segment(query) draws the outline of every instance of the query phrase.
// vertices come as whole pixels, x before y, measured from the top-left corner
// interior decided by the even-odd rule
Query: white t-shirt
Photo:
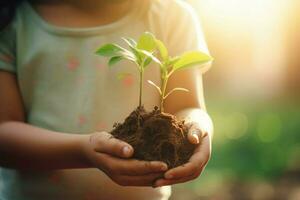
[[[114,122],[122,122],[127,115],[138,105],[138,73],[136,67],[131,63],[123,61],[112,68],[107,68],[107,60],[94,54],[96,49],[106,43],[117,43],[124,45],[120,37],[131,37],[137,39],[144,31],[151,31],[158,38],[166,43],[171,55],[179,55],[185,51],[192,50],[201,50],[207,52],[206,44],[195,14],[191,7],[179,0],[145,0],[136,2],[136,4],[126,16],[119,20],[110,24],[91,28],[72,28],[58,27],[50,24],[40,17],[27,2],[21,4],[12,23],[0,33],[0,70],[16,73],[29,124],[48,129],[68,133],[85,134],[100,130],[110,131]],[[0,200],[7,200],[102,200],[116,200],[125,199],[136,200],[140,199],[155,200],[163,200],[169,198],[171,191],[169,186],[155,189],[148,187],[124,187],[117,185],[98,169],[84,169],[22,172],[22,171],[0,168]],[[159,105],[159,96],[156,90],[145,83],[144,88],[143,103],[148,110],[152,109],[155,105]],[[160,69],[152,63],[145,71],[145,78],[160,84]]]

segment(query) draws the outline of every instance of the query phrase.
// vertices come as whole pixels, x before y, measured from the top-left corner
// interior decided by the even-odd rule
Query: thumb
[[[204,136],[203,131],[197,127],[193,127],[193,125],[189,130],[188,135],[187,137],[190,143],[194,144],[198,144],[200,143],[200,139]]]
[[[96,141],[94,143],[95,145],[94,150],[100,153],[104,153],[119,157],[128,158],[132,156],[133,154],[133,147],[127,143],[121,140],[115,138],[110,134],[106,132],[102,132],[100,133],[96,133],[100,135],[96,137]]]

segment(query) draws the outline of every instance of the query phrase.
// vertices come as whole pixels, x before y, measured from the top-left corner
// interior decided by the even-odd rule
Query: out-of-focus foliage
[[[300,39],[300,20],[298,8],[300,4],[298,0],[232,0],[228,1],[218,0],[187,0],[195,9],[200,18],[207,43],[211,53],[215,59],[212,69],[203,76],[205,96],[208,111],[213,119],[215,127],[212,158],[200,178],[192,182],[175,186],[173,191],[172,200],[186,199],[193,200],[300,200],[300,61],[299,57]]]
[[[240,102],[235,100],[223,102],[209,101],[208,106],[215,124],[214,153],[209,166],[210,169],[224,170],[233,175],[241,178],[262,177],[267,179],[271,179],[280,177],[288,167],[297,161],[296,159],[300,159],[300,107],[296,104],[290,104],[287,102]]]
[[[174,193],[172,199],[176,200],[182,198],[181,194],[185,194],[187,199],[209,199],[238,200],[243,199],[256,200],[255,195],[260,195],[262,200],[275,199],[293,199],[292,195],[299,189],[300,183],[300,125],[299,121],[300,117],[300,107],[297,102],[283,101],[264,102],[239,100],[227,100],[214,97],[207,98],[208,109],[215,125],[215,132],[212,157],[201,177],[194,181],[186,184],[175,186]]]

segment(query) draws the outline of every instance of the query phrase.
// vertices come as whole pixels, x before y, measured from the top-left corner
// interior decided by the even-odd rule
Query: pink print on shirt
[[[117,79],[118,77],[118,81],[119,79],[123,85],[127,87],[131,87],[134,83],[134,78],[132,74],[128,73],[120,73],[119,75],[118,73]]]
[[[123,80],[123,84],[128,87],[132,86],[134,81],[133,77],[131,74],[130,76],[126,76]]]
[[[98,131],[102,131],[107,129],[108,127],[106,123],[102,121],[101,121],[97,123],[95,129]]]
[[[67,62],[67,67],[68,69],[73,71],[74,70],[78,68],[80,64],[79,60],[75,57],[70,57]]]
[[[100,70],[103,70],[105,66],[101,63],[100,62],[96,62],[95,67]]]
[[[78,124],[80,125],[84,125],[86,122],[86,117],[84,115],[80,114],[78,118]]]

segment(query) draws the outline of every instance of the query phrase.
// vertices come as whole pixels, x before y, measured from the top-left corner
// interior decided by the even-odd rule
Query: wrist
[[[93,167],[92,163],[90,161],[88,154],[89,149],[90,145],[90,141],[89,143],[90,138],[90,134],[83,134],[85,135],[80,135],[78,136],[77,145],[76,145],[78,149],[77,151],[78,155],[77,153],[79,159],[82,164],[82,166],[86,168],[90,168]]]
[[[91,166],[85,152],[86,152],[85,149],[87,145],[87,141],[89,140],[89,135],[70,134],[69,136],[69,140],[70,154],[70,158],[73,158],[74,162],[75,168],[87,168],[91,167]]]

